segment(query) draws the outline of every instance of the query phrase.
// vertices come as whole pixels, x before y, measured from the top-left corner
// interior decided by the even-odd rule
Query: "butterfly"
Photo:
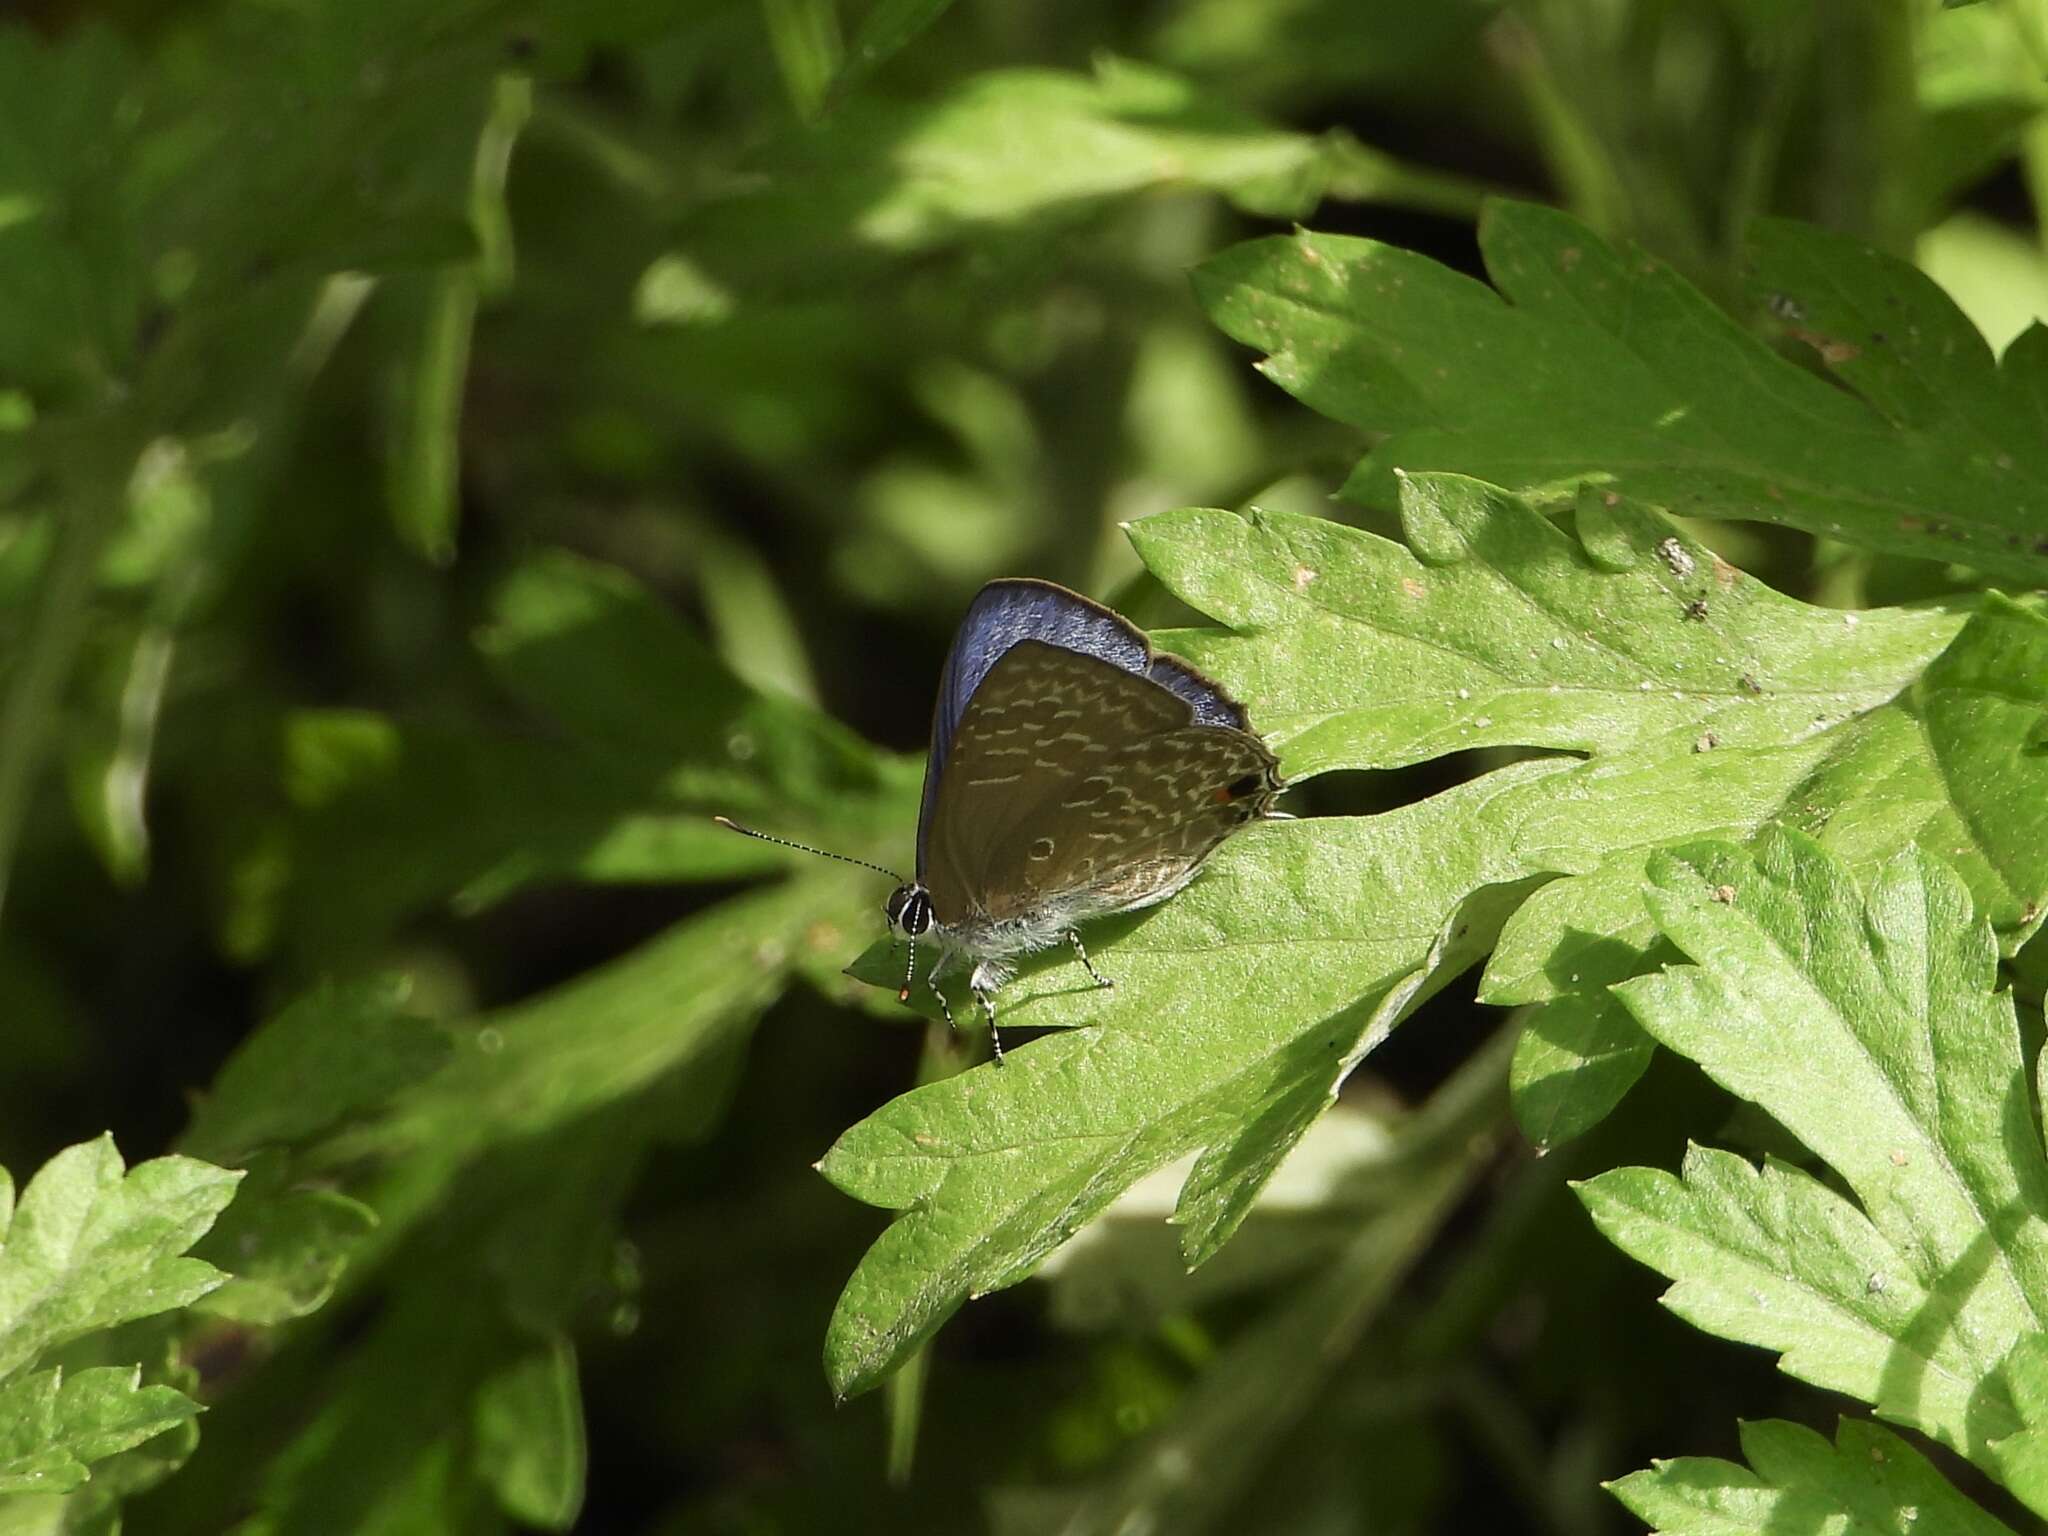
[[[1274,755],[1251,729],[1244,707],[1184,659],[1154,651],[1141,630],[1107,608],[1049,581],[1003,578],[983,587],[962,619],[940,679],[918,825],[916,879],[715,818],[735,832],[876,869],[899,882],[883,905],[892,933],[910,944],[899,1001],[911,997],[920,942],[940,953],[924,978],[950,1025],[954,1015],[937,981],[951,968],[967,967],[969,990],[986,1018],[997,1065],[1003,1058],[994,998],[1024,956],[1066,943],[1099,988],[1114,986],[1091,962],[1078,929],[1091,919],[1153,906],[1181,890],[1220,843],[1243,825],[1276,815],[1272,803],[1285,786]]]

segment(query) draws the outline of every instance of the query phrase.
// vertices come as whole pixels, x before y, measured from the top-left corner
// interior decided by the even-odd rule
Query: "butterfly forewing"
[[[1034,640],[1064,652],[1093,655],[1129,673],[1144,672],[1153,655],[1143,632],[1112,611],[1055,584],[1031,579],[1002,579],[986,584],[963,616],[944,667],[935,704],[927,773],[920,811],[918,854],[920,872],[924,870],[939,784],[945,776],[954,739],[970,703],[995,665],[1020,641]]]
[[[940,923],[1008,920],[1054,905],[1078,917],[1139,906],[1172,893],[1228,831],[1265,811],[1275,791],[1274,760],[1256,737],[1235,728],[1195,724],[1199,707],[1184,694],[1088,654],[1021,640],[990,667],[960,716],[928,825],[926,878]]]

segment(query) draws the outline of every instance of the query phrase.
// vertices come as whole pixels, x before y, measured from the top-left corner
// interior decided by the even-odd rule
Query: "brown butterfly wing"
[[[1264,813],[1278,787],[1273,756],[1250,732],[1195,724],[1191,703],[1151,680],[1081,652],[1024,640],[1005,653],[977,688],[959,722],[934,807],[926,879],[941,924],[1026,917],[1055,901],[1079,917],[1141,905],[1171,893],[1230,830]]]
[[[1255,736],[1231,729],[1193,726],[1136,742],[1111,757],[1098,776],[1083,780],[1074,795],[1061,802],[1055,829],[1032,847],[1005,849],[1006,854],[1038,867],[1035,887],[1078,893],[1070,920],[1142,907],[1165,898],[1186,882],[1212,850],[1240,826],[1265,816],[1280,788],[1274,757]]]

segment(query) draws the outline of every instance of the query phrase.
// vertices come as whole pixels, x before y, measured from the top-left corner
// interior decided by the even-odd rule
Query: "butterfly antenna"
[[[718,815],[711,818],[718,824],[737,833],[759,840],[862,867],[887,876],[901,884],[903,877],[884,867],[870,862],[768,834],[743,826],[723,815]]]

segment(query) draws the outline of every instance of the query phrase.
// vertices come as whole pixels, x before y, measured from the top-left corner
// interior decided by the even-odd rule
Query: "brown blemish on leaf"
[[[1564,272],[1569,273],[1576,269],[1582,258],[1583,254],[1581,248],[1574,246],[1569,246],[1562,249],[1559,254],[1559,267]]]
[[[1304,564],[1297,564],[1292,572],[1291,581],[1294,591],[1303,592],[1318,579],[1318,572]]]
[[[1425,595],[1426,589],[1423,583],[1411,577],[1404,577],[1402,581],[1402,587],[1405,594],[1411,598],[1420,599]]]
[[[1813,348],[1828,366],[1837,366],[1860,356],[1862,348],[1856,344],[1830,337],[1798,325],[1787,326],[1789,335]]]
[[[1696,739],[1693,750],[1698,753],[1714,750],[1719,744],[1719,738],[1716,732],[1709,730],[1704,732]]]
[[[1735,900],[1737,893],[1736,887],[1726,883],[1715,886],[1710,894],[1712,900],[1718,903],[1732,905]]]
[[[1715,553],[1712,557],[1713,562],[1714,578],[1717,586],[1725,590],[1733,587],[1740,573],[1719,555]]]

